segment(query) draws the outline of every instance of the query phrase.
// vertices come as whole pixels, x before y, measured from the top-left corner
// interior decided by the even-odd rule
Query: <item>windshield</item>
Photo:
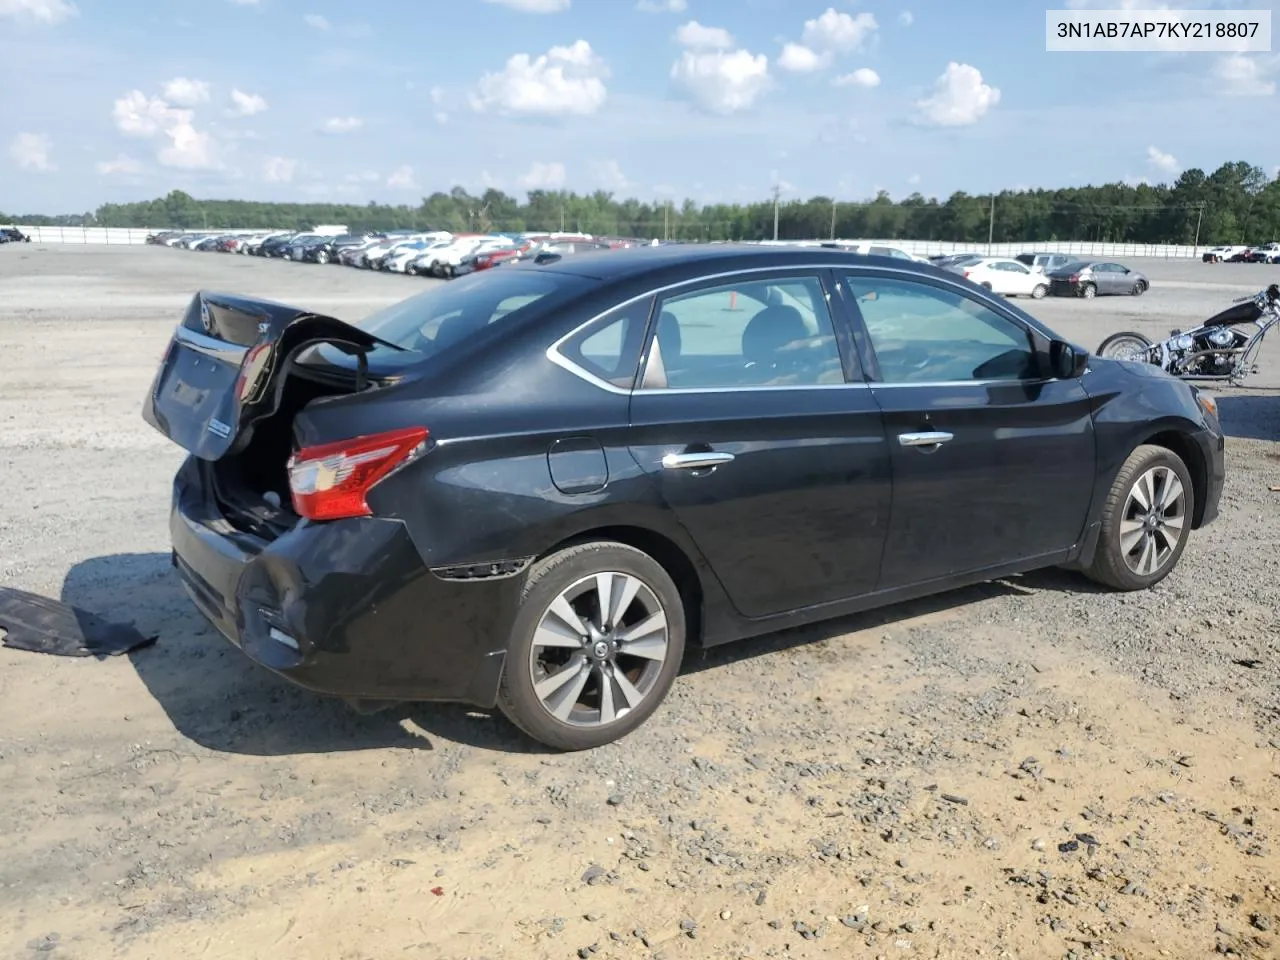
[[[468,339],[498,322],[512,323],[571,298],[591,281],[572,275],[530,270],[507,270],[472,274],[449,282],[436,285],[421,293],[377,311],[354,325],[404,349],[400,353],[384,347],[377,348],[370,353],[385,362],[407,365],[435,356],[445,349]],[[336,350],[326,348],[321,351],[330,362],[349,364]]]

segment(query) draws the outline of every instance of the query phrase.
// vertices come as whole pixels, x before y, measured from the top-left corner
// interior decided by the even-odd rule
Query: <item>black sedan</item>
[[[1173,571],[1192,531],[1215,519],[1224,478],[1223,436],[1212,401],[1155,368],[1092,357],[1002,298],[935,267],[832,250],[684,244],[523,261],[432,288],[353,324],[261,299],[200,292],[179,324],[144,404],[144,419],[190,452],[175,478],[170,518],[174,567],[198,609],[252,660],[309,689],[344,697],[362,709],[404,700],[447,700],[500,709],[530,736],[559,749],[593,748],[633,731],[661,704],[690,644],[709,646],[1042,567],[1069,566],[1118,591],[1149,588]]]
[[[0,243],[19,242],[30,242],[30,237],[23,234],[16,227],[8,227],[4,228],[0,228]]]
[[[1078,260],[1047,272],[1050,283],[1050,293],[1056,296],[1075,296],[1090,299],[1100,295],[1124,295],[1141,296],[1151,285],[1146,276],[1138,271],[1110,261]]]

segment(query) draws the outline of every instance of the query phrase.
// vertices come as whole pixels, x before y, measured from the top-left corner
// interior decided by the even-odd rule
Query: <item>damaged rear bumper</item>
[[[253,661],[310,690],[351,700],[464,702],[488,709],[494,707],[510,626],[519,598],[518,577],[466,581],[450,580],[429,571],[400,521],[377,518],[357,518],[324,523],[303,523],[271,542],[235,529],[221,515],[202,481],[202,464],[190,457],[176,475],[170,521],[174,566],[187,593],[204,616]]]

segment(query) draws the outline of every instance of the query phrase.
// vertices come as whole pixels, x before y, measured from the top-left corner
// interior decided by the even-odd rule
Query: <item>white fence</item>
[[[1152,258],[1171,259],[1198,258],[1208,246],[1131,244],[1078,241],[1035,241],[1024,243],[956,243],[941,241],[900,240],[880,239],[869,242],[894,246],[912,254],[929,255],[966,252],[982,253],[987,255],[1011,257],[1026,252],[1049,252],[1101,258]],[[164,228],[142,228],[42,227],[17,225],[19,229],[34,242],[51,243],[129,245],[144,244],[148,235],[160,232]],[[222,233],[261,233],[248,230],[227,230]],[[814,240],[802,242],[817,244],[824,241]],[[192,230],[187,232],[200,233],[205,231]]]

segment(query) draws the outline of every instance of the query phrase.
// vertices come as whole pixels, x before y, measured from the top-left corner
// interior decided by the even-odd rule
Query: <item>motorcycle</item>
[[[1173,330],[1166,339],[1154,343],[1141,333],[1129,331],[1113,334],[1101,343],[1096,353],[1103,358],[1153,364],[1183,380],[1196,381],[1223,381],[1235,384],[1257,371],[1255,362],[1262,340],[1270,329],[1280,323],[1280,285],[1272,284],[1258,294],[1235,300],[1232,305],[1190,331]],[[1258,329],[1248,332],[1236,328],[1252,324]]]

